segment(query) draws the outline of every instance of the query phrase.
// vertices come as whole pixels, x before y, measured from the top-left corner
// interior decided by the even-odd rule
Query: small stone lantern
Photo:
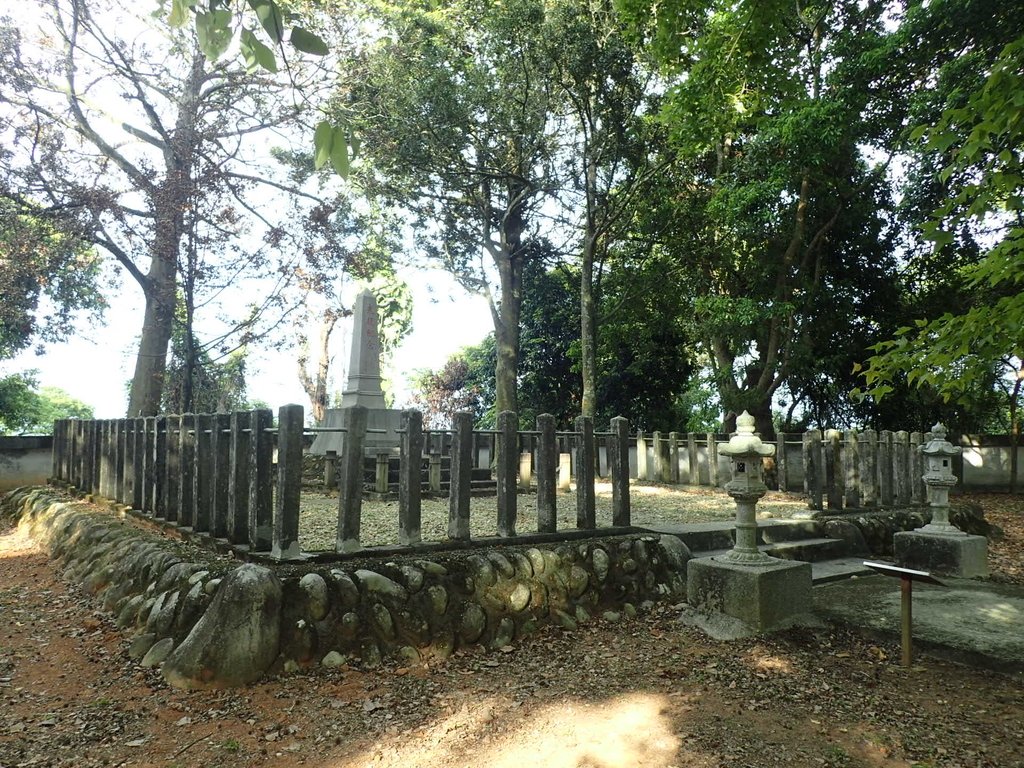
[[[759,550],[757,544],[756,503],[766,493],[767,488],[762,479],[763,458],[773,456],[775,452],[775,446],[765,443],[754,433],[755,419],[745,410],[737,419],[737,433],[731,437],[728,443],[720,445],[719,452],[730,458],[733,469],[733,479],[724,487],[737,504],[735,545],[729,553],[718,559],[733,563],[748,565],[769,565],[777,563],[777,559],[770,557]]]
[[[931,522],[919,530],[923,532],[959,535],[967,535],[949,522],[949,490],[956,485],[957,479],[952,472],[952,457],[961,453],[962,449],[953,445],[946,439],[947,430],[941,423],[937,423],[932,428],[929,434],[930,439],[919,449],[925,457],[927,466],[923,479],[929,491],[929,504],[932,514]]]

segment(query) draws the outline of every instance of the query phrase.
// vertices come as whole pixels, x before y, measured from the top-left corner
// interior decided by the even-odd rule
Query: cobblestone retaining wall
[[[96,596],[122,629],[133,636],[128,653],[144,666],[160,666],[167,681],[182,688],[219,687],[251,683],[266,674],[316,665],[336,666],[351,662],[373,667],[389,656],[412,662],[446,657],[458,647],[481,645],[491,649],[503,648],[547,623],[571,630],[599,615],[612,622],[631,615],[648,601],[684,598],[689,550],[672,536],[640,535],[485,551],[447,553],[426,559],[407,558],[386,563],[363,561],[351,567],[307,566],[268,567],[235,561],[144,529],[113,513],[62,497],[50,489],[14,490],[3,499],[2,508],[66,566],[65,575]]]

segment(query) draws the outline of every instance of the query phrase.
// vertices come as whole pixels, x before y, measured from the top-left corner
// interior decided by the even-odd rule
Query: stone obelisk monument
[[[348,372],[340,407],[326,410],[323,427],[329,428],[346,427],[348,410],[357,405],[367,408],[367,434],[364,442],[366,455],[376,455],[382,452],[397,452],[399,444],[400,411],[387,408],[382,388],[380,370],[380,345],[376,299],[369,290],[365,289],[356,296],[354,308],[354,323]],[[344,433],[334,432],[323,432],[318,434],[310,449],[311,453],[322,455],[331,450],[343,453]]]

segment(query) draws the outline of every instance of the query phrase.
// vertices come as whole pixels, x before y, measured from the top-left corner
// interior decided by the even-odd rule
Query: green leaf
[[[333,132],[332,144],[330,154],[331,165],[341,178],[347,178],[350,168],[350,161],[345,129],[335,129]]]
[[[226,50],[230,43],[232,35],[231,23],[232,15],[229,10],[218,10],[211,13],[197,13],[196,18],[196,30],[199,46],[204,55],[212,61],[217,60]]]
[[[284,33],[283,16],[279,7],[273,0],[249,0],[249,4],[256,14],[261,25],[274,43],[280,43],[283,39]]]
[[[243,29],[241,33],[240,46],[243,57],[250,72],[259,67],[270,72],[277,72],[278,68],[273,50],[258,40],[254,34],[249,29]]]
[[[168,18],[168,24],[173,27],[180,27],[184,25],[188,19],[190,10],[195,4],[195,0],[172,0],[172,5],[170,14]]]
[[[334,136],[334,131],[333,127],[329,121],[324,120],[318,123],[314,132],[314,165],[317,170],[321,169],[327,162],[331,156],[332,141]]]
[[[290,40],[291,44],[298,50],[308,54],[320,56],[326,55],[329,51],[327,44],[318,36],[298,26],[291,28]]]

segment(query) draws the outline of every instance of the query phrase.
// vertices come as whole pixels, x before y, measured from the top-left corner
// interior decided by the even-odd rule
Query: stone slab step
[[[822,538],[791,542],[773,543],[765,543],[757,545],[759,550],[774,557],[787,560],[801,560],[807,562],[814,562],[837,559],[845,554],[845,542],[838,539]],[[720,556],[726,554],[731,548],[731,541],[730,546],[704,550],[691,550],[693,556],[699,558]]]
[[[812,563],[812,580],[814,584],[821,584],[833,582],[855,577],[874,575],[873,571],[863,565],[864,557],[847,557],[821,561]]]

